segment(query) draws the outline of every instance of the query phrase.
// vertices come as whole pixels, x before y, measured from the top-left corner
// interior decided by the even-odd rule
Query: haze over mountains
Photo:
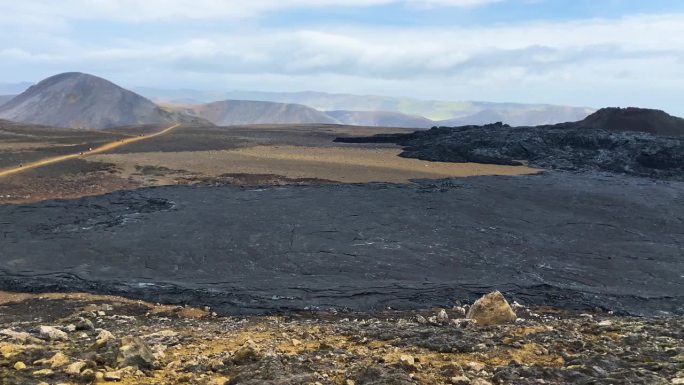
[[[146,89],[147,93],[158,100],[173,100],[177,102],[185,100],[185,104],[157,105],[149,99],[96,76],[74,72],[53,76],[42,81],[16,96],[0,96],[0,119],[60,127],[83,128],[105,128],[142,124],[193,123],[222,125],[275,124],[307,124],[312,123],[388,127],[403,127],[421,129],[437,126],[477,125],[501,122],[514,126],[530,126],[581,121],[595,111],[589,108],[507,103],[427,101],[386,97],[331,94],[316,92],[287,93],[243,92],[212,93],[199,91],[165,91]],[[643,131],[666,135],[681,135],[682,119],[670,116],[663,112],[656,116],[651,113],[646,116],[637,109],[628,109],[625,113],[615,114],[605,109],[582,122],[589,128],[613,126],[623,129]],[[201,103],[196,100],[223,96],[239,97],[234,99]],[[453,116],[448,119],[437,120],[429,119],[411,111],[420,111],[429,116]],[[176,99],[184,94],[188,99]],[[257,98],[272,100],[244,100]]]
[[[538,104],[503,103],[468,101],[437,101],[369,95],[337,94],[311,91],[299,92],[232,91],[226,92],[190,90],[169,90],[150,88],[135,88],[136,91],[158,102],[176,104],[199,104],[220,100],[247,100],[302,104],[321,111],[335,111],[334,116],[345,116],[338,111],[354,112],[351,117],[345,119],[371,122],[376,119],[368,115],[367,112],[383,112],[386,117],[379,121],[391,121],[396,127],[422,128],[439,125],[484,124],[500,121],[513,125],[539,125],[581,120],[596,110],[585,107],[575,107]],[[417,121],[416,117],[425,118],[431,122]],[[387,114],[398,113],[406,116]]]
[[[335,119],[341,124],[350,125],[368,126],[391,127],[424,128],[429,128],[435,125],[436,122],[420,116],[416,116],[388,111],[355,111],[340,110],[336,111],[326,111],[327,115]]]
[[[193,106],[189,111],[215,124],[224,126],[233,125],[258,124],[298,124],[315,123],[338,124],[338,121],[324,113],[303,105],[256,101],[228,100]]]

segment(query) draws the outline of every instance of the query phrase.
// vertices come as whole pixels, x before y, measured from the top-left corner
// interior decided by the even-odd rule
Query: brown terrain
[[[332,142],[338,136],[365,136],[373,134],[411,132],[407,129],[324,125],[268,125],[221,127],[182,126],[161,135],[154,136],[167,127],[143,126],[100,131],[56,129],[5,122],[0,125],[0,203],[16,203],[103,194],[112,191],[150,186],[205,183],[225,183],[245,185],[264,185],[318,183],[407,182],[413,179],[433,179],[479,175],[509,175],[539,172],[527,167],[431,162],[398,157],[400,150],[398,146],[386,144],[345,144]],[[45,159],[59,159],[57,162],[31,169],[30,164]],[[7,175],[8,170],[18,171]]]
[[[684,379],[684,324],[681,318],[644,319],[617,317],[605,313],[581,314],[512,305],[518,317],[515,322],[503,325],[488,325],[473,321],[468,305],[414,312],[385,311],[372,314],[325,312],[241,318],[217,316],[209,309],[157,305],[115,297],[80,294],[51,294],[35,295],[0,293],[0,377],[3,384],[88,384],[93,383],[152,384],[313,384],[543,384],[582,383],[591,384],[680,384]]]

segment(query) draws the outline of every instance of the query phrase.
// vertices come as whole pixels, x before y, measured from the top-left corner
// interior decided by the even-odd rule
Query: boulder
[[[68,365],[70,361],[66,355],[61,352],[57,352],[55,355],[48,359],[44,359],[35,361],[34,364],[39,365],[49,366],[53,369]]]
[[[116,361],[117,367],[121,368],[126,367],[136,367],[140,369],[152,369],[155,362],[155,358],[150,348],[138,337],[125,337],[121,339],[119,351]]]
[[[107,342],[112,340],[113,338],[114,340],[114,335],[110,332],[106,330],[102,329],[104,330],[100,330],[99,334],[97,335],[96,340],[92,348],[93,349],[98,349],[103,346],[107,344]]]
[[[518,318],[509,304],[504,297],[499,291],[495,291],[484,296],[477,300],[470,308],[466,317],[476,321],[478,325],[498,325],[513,322]]]
[[[42,341],[32,336],[28,333],[24,332],[17,332],[11,329],[4,329],[0,331],[0,335],[5,336],[16,342],[25,343],[38,344],[42,343]]]
[[[263,358],[263,354],[256,345],[256,344],[251,341],[249,341],[235,351],[229,361],[235,365],[241,365],[246,363],[259,361]]]
[[[437,317],[437,322],[443,324],[448,323],[449,319],[449,317],[445,309],[442,309],[438,312]]]
[[[54,327],[50,326],[39,326],[38,331],[40,337],[46,340],[51,341],[64,341],[68,340],[68,334]]]
[[[66,368],[64,372],[67,374],[72,375],[79,375],[87,365],[87,363],[82,361],[78,361],[78,362],[73,363]]]

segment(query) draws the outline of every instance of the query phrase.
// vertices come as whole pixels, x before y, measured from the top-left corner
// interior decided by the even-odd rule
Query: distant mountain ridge
[[[275,93],[238,91],[219,93],[188,90],[170,91],[146,89],[158,98],[162,94],[175,97],[214,97],[226,94],[254,99],[305,100],[314,105],[302,103],[236,99],[165,107],[102,78],[78,72],[72,72],[52,76],[30,87],[21,94],[0,96],[0,119],[59,127],[82,128],[108,128],[128,125],[181,123],[231,125],[266,124],[336,124],[424,129],[434,126],[452,126],[480,125],[500,122],[514,126],[538,126],[558,124],[589,128],[600,127],[618,131],[640,131],[667,136],[684,136],[684,119],[672,116],[662,111],[636,108],[607,108],[596,111],[588,108],[547,105],[506,103],[425,101],[412,99],[312,92]],[[460,115],[449,119],[428,119],[419,114],[403,112],[397,110],[409,111],[424,110],[434,115],[455,114]],[[334,106],[342,106],[359,109],[329,108]]]
[[[25,82],[19,82],[17,83],[0,83],[0,95],[16,95],[21,93],[27,90],[31,86],[35,83]]]
[[[351,111],[340,110],[336,111],[327,111],[326,114],[335,119],[341,124],[363,126],[417,128],[429,128],[435,125],[435,122],[426,118],[419,116],[413,116],[396,112],[380,111]]]
[[[291,104],[257,101],[235,100],[227,100],[194,106],[189,109],[198,116],[208,120],[215,124],[224,126],[231,125],[260,124],[304,124],[309,123],[338,124],[338,121],[324,113],[307,106],[296,104]]]
[[[167,90],[148,88],[135,88],[139,92],[156,101],[174,103],[183,103],[198,104],[220,100],[247,100],[302,104],[321,111],[386,112],[399,113],[414,117],[424,117],[433,121],[435,125],[476,124],[485,124],[500,121],[513,125],[534,125],[551,124],[581,120],[596,110],[585,107],[575,107],[538,104],[503,103],[469,101],[443,101],[368,95],[337,94],[311,91],[297,92],[227,91]],[[416,127],[415,126],[405,125],[403,127]]]
[[[164,110],[146,98],[118,86],[108,80],[84,73],[72,72],[52,76],[32,86],[22,93],[0,106],[0,118],[20,122],[70,128],[110,128],[120,126],[144,124],[165,124],[175,122],[192,122],[198,118]]]

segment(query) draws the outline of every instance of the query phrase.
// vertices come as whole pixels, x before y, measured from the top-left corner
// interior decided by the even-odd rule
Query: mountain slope
[[[10,100],[16,96],[17,95],[0,95],[0,106],[1,106],[5,104],[10,101]]]
[[[541,105],[539,106],[524,108],[519,107],[513,108],[501,108],[491,107],[483,110],[472,115],[447,120],[439,121],[439,125],[444,126],[481,125],[501,122],[513,126],[530,126],[554,124],[565,122],[572,122],[582,120],[595,110],[584,108],[570,107],[547,105]]]
[[[81,73],[64,73],[46,79],[38,83],[0,107],[0,118],[14,121],[70,128],[108,128],[120,126],[142,124],[164,124],[179,121],[188,122],[193,119],[163,110],[147,99],[99,77]]]
[[[233,100],[228,100],[196,106],[192,108],[196,115],[218,125],[268,124],[299,124],[312,123],[335,124],[339,123],[338,121],[324,113],[303,105],[255,101]]]
[[[603,108],[583,120],[572,125],[579,128],[587,128],[602,129],[612,131],[634,131],[645,132],[657,135],[666,136],[684,137],[684,119],[670,115],[665,112],[660,110],[636,108]]]
[[[340,110],[336,111],[328,111],[325,113],[343,124],[348,125],[379,127],[423,128],[429,128],[435,125],[435,122],[426,118],[419,116],[414,116],[396,112],[382,111],[351,111]]]
[[[583,107],[574,107],[538,104],[500,103],[473,101],[454,101],[424,100],[409,98],[368,95],[338,94],[312,91],[298,92],[227,91],[168,90],[149,88],[139,88],[138,91],[142,94],[159,101],[196,104],[221,100],[248,100],[303,104],[321,111],[334,111],[338,110],[355,111],[379,111],[396,112],[416,116],[420,116],[436,121],[454,120],[450,122],[439,123],[446,126],[468,124],[479,124],[500,121],[513,125],[531,125],[552,124],[580,120],[596,110]],[[497,114],[499,120],[492,120],[492,114]]]

